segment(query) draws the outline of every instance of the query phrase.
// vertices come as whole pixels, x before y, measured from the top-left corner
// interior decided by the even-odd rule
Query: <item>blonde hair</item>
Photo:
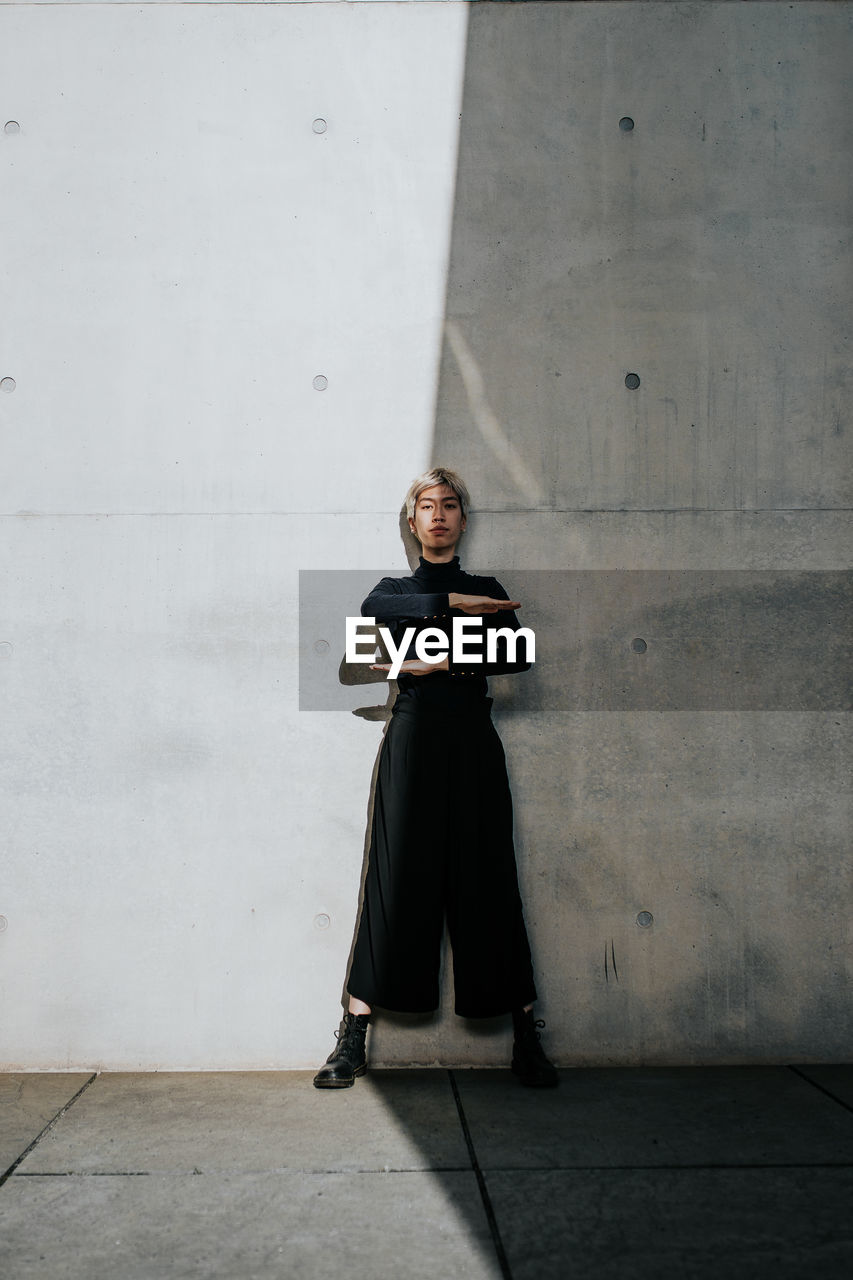
[[[407,518],[413,519],[415,506],[421,493],[425,490],[439,484],[444,484],[450,487],[456,494],[460,502],[462,516],[467,518],[470,501],[470,496],[466,485],[459,475],[448,468],[440,467],[434,467],[416,478],[410,486],[405,499]]]

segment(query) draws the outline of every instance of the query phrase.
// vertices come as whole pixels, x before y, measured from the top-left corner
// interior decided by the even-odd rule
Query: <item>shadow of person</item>
[[[373,671],[368,663],[348,663],[345,654],[340,663],[338,674],[339,683],[345,686],[372,685],[385,682],[387,689],[387,699],[384,705],[370,705],[356,708],[351,712],[354,716],[370,722],[388,721],[397,693],[396,682],[387,679],[384,673]],[[409,528],[405,503],[399,512],[398,525],[406,559],[412,573],[419,566],[420,546]],[[377,628],[372,637],[376,647],[380,652],[382,663],[391,660]],[[371,638],[368,632],[362,631],[365,643]]]

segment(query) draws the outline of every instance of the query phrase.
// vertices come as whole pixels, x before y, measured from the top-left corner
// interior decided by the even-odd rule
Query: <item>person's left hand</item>
[[[446,656],[437,663],[427,663],[418,659],[405,660],[401,665],[399,674],[406,674],[418,676],[426,676],[436,672],[448,670],[448,661]],[[371,670],[377,670],[387,672],[391,670],[391,663],[371,664]]]

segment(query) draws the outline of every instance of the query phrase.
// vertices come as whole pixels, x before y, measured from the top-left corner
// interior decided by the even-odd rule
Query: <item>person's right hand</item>
[[[491,598],[486,596],[467,595],[458,593],[448,593],[449,608],[460,610],[469,615],[476,616],[503,611],[512,611],[521,607],[521,602]]]

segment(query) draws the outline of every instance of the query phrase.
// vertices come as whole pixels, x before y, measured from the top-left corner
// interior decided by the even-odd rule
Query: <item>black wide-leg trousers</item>
[[[424,1012],[435,1010],[439,1003],[440,951],[445,917],[452,949],[456,1014],[472,1018],[496,1016],[530,1004],[536,997],[531,957],[518,885],[512,833],[512,804],[502,744],[491,720],[488,700],[479,711],[453,714],[396,706],[381,747],[362,909],[347,986],[348,993],[368,1004],[395,1011]]]

